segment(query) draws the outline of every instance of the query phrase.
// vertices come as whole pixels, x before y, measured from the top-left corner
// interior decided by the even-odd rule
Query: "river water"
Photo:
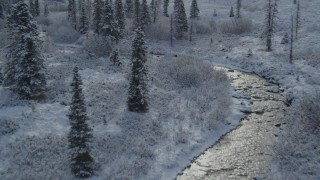
[[[232,80],[232,85],[236,91],[245,95],[234,97],[236,98],[249,100],[251,109],[243,111],[247,114],[245,119],[241,121],[238,127],[224,136],[211,148],[206,151],[191,163],[191,165],[182,172],[177,178],[179,180],[187,180],[224,179],[264,179],[266,173],[270,167],[270,163],[274,155],[274,150],[273,146],[277,142],[279,133],[285,125],[284,120],[284,115],[283,110],[285,106],[283,102],[283,97],[280,89],[278,85],[270,83],[266,80],[255,75],[231,70],[224,69]]]

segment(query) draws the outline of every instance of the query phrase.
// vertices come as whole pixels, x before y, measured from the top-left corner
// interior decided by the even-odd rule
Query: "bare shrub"
[[[98,56],[100,57],[105,56],[103,57],[108,57],[112,51],[112,44],[110,40],[105,38],[98,35],[91,35],[93,36],[89,36],[85,41],[83,46],[83,50],[90,52],[88,53],[93,53]]]
[[[152,24],[147,28],[146,32],[146,36],[152,38],[156,39],[157,40],[168,40],[170,37],[170,19],[168,18],[161,18],[154,24]]]
[[[200,34],[210,34],[216,30],[216,24],[214,20],[207,20],[199,19],[201,20],[196,20],[193,22],[194,28],[195,33]]]
[[[222,22],[220,25],[220,32],[223,33],[238,34],[247,33],[245,32],[250,32],[252,29],[252,21],[247,19],[241,18],[237,19],[234,19]]]
[[[7,117],[0,117],[0,125],[1,123],[0,130],[0,135],[3,135],[12,133],[18,129],[19,127],[19,126],[18,122],[14,119]]]

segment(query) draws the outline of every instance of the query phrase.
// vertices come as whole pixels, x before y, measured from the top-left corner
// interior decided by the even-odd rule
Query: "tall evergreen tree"
[[[33,17],[36,17],[35,4],[34,0],[29,0],[29,11]]]
[[[80,2],[82,3],[81,8],[80,14],[79,25],[79,32],[82,34],[86,34],[88,32],[89,26],[89,21],[87,17],[87,10],[84,8],[86,7],[84,3],[84,1]]]
[[[113,11],[112,7],[110,3],[111,2],[107,0],[104,4],[102,23],[101,31],[101,35],[105,36],[106,37],[110,37],[112,40],[117,41],[119,40],[120,36],[120,35],[119,31],[118,26],[115,20]]]
[[[67,17],[74,29],[77,29],[77,11],[76,4],[75,0],[68,0],[68,12]]]
[[[115,18],[117,22],[120,32],[121,36],[125,35],[124,34],[125,28],[125,18],[124,11],[122,3],[122,0],[115,0]]]
[[[49,10],[47,0],[46,0],[44,4],[44,16],[47,17],[49,16]]]
[[[295,21],[296,19],[295,30],[296,35],[295,33],[295,38],[297,41],[298,37],[298,31],[300,27],[300,20],[301,22],[300,17],[300,4],[299,0],[297,2],[296,18]]]
[[[69,112],[68,117],[70,121],[71,128],[68,136],[69,146],[71,150],[71,170],[75,177],[82,178],[87,178],[93,176],[93,159],[91,155],[90,156],[90,151],[89,144],[93,136],[92,134],[92,130],[87,123],[88,119],[86,112],[86,108],[84,100],[84,96],[82,90],[82,83],[81,78],[78,73],[78,69],[76,66],[73,71],[73,79],[71,85],[72,89],[72,93],[73,93]]]
[[[274,3],[271,2],[271,0],[268,0],[267,10],[266,21],[266,28],[264,33],[265,33],[266,38],[267,50],[270,51],[272,50],[272,39],[275,25],[275,21],[278,10],[277,12],[277,0],[274,1]]]
[[[149,16],[153,18],[152,19],[153,23],[155,23],[157,19],[158,11],[158,1],[156,0],[152,0],[150,3],[150,12],[151,16]]]
[[[4,19],[4,9],[2,5],[0,5],[0,19]]]
[[[234,17],[234,11],[232,5],[231,7],[229,17]]]
[[[96,0],[94,1],[93,20],[93,27],[94,31],[96,34],[100,34],[102,28],[103,22],[102,23],[103,15],[103,4],[102,0]]]
[[[138,0],[134,0],[134,14],[133,25],[136,29],[137,28],[141,25],[140,16],[141,15],[140,10],[140,1]]]
[[[169,17],[168,11],[169,1],[170,0],[164,0],[163,5],[163,14],[165,17]]]
[[[240,18],[241,16],[240,12],[242,1],[243,0],[237,0],[236,12],[237,10],[236,18]]]
[[[294,25],[293,20],[294,22],[293,17],[292,15],[291,18],[291,31],[290,46],[290,50],[289,59],[289,63],[292,63],[293,61],[293,48],[294,34],[293,36],[294,32]]]
[[[199,15],[200,11],[198,7],[197,1],[196,0],[192,0],[192,2],[190,10],[190,18],[199,18]]]
[[[40,14],[40,9],[39,0],[35,0],[34,7],[34,13],[35,17],[38,17]]]
[[[130,81],[128,98],[127,102],[128,110],[134,112],[138,112],[143,113],[148,111],[147,94],[147,69],[146,65],[147,57],[146,58],[147,52],[147,48],[145,45],[144,38],[144,34],[141,28],[137,28],[135,32],[135,38],[132,44],[132,68]]]
[[[16,91],[22,99],[38,99],[44,97],[44,92],[46,88],[46,81],[44,73],[44,69],[43,60],[40,54],[40,50],[39,45],[40,45],[39,34],[37,28],[37,26],[33,23],[31,14],[29,12],[28,5],[21,1],[14,5],[11,11],[12,13],[8,18],[7,25],[9,29],[10,34],[9,38],[13,40],[9,47],[7,58],[8,58],[7,67],[5,74],[5,84],[12,88],[16,90]]]
[[[173,14],[174,34],[175,38],[180,39],[182,39],[183,35],[183,33],[188,31],[188,25],[187,18],[184,6],[183,0],[174,0],[174,10]]]
[[[132,18],[133,16],[134,8],[133,1],[131,0],[125,0],[125,10],[126,14],[125,12],[127,18]]]
[[[149,8],[146,0],[142,0],[141,9],[140,22],[141,20],[141,27],[144,29],[147,25],[151,24],[151,19],[149,11]]]

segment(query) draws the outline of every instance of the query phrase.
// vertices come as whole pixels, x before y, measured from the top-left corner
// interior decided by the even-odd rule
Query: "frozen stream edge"
[[[227,179],[245,179],[264,178],[270,167],[270,163],[275,155],[273,146],[278,141],[277,137],[283,126],[285,125],[283,111],[285,107],[282,94],[278,85],[270,83],[266,80],[256,75],[232,70],[225,69],[228,75],[232,80],[232,85],[237,92],[244,94],[238,99],[249,99],[251,110],[243,111],[248,115],[241,122],[238,127],[223,136],[211,147],[193,161],[183,172],[178,175],[177,180],[184,180]]]

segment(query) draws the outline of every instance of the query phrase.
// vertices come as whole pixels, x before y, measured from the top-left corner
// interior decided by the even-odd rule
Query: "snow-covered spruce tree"
[[[149,11],[149,8],[146,0],[142,0],[141,9],[140,19],[141,23],[141,28],[144,30],[146,26],[149,26],[147,25],[151,24],[151,19]]]
[[[125,28],[125,16],[123,7],[122,2],[122,0],[115,0],[115,18],[118,25],[118,29],[119,27],[121,38],[124,34]]]
[[[68,0],[68,5],[67,18],[71,24],[74,29],[77,29],[77,11],[76,4],[75,0]]]
[[[38,17],[40,14],[40,9],[39,0],[35,0],[34,7],[34,13],[35,17]]]
[[[83,0],[82,2],[80,14],[79,25],[79,32],[82,34],[86,34],[88,32],[89,26],[89,21],[87,17],[87,10],[85,9],[85,5]]]
[[[102,28],[103,22],[102,24],[103,14],[103,4],[102,0],[95,0],[93,6],[94,6],[93,11],[93,23],[92,21],[94,31],[96,34],[100,34]]]
[[[296,20],[295,18],[296,22],[295,26],[296,24],[295,29],[295,38],[297,41],[298,37],[298,31],[300,27],[300,20],[301,22],[300,17],[300,4],[299,0],[297,2],[296,18]]]
[[[119,54],[118,49],[116,49],[113,51],[112,52],[109,58],[110,60],[113,64],[113,65],[118,66],[122,65],[121,64],[120,60],[119,59]]]
[[[33,17],[36,17],[35,4],[34,0],[29,0],[29,11]]]
[[[163,14],[165,17],[169,17],[168,11],[169,1],[170,0],[164,0],[163,5]]]
[[[103,15],[102,20],[101,35],[105,37],[110,37],[111,39],[112,40],[117,42],[120,38],[120,34],[118,26],[115,20],[112,7],[110,3],[111,2],[107,0],[104,4]]]
[[[197,0],[192,0],[190,11],[190,16],[191,20],[193,18],[199,18],[199,15],[200,11],[198,7]]]
[[[47,0],[46,0],[44,4],[44,16],[47,17],[49,16],[49,10]]]
[[[133,1],[131,0],[125,0],[125,13],[127,18],[132,18],[133,16],[134,8]]]
[[[133,27],[136,28],[140,27],[141,23],[140,18],[140,1],[138,0],[134,0],[134,12],[133,23]]]
[[[93,136],[92,134],[92,130],[87,123],[88,119],[86,112],[86,106],[84,100],[84,96],[82,90],[82,83],[80,75],[78,73],[78,69],[76,66],[73,71],[73,79],[71,84],[72,88],[72,99],[70,104],[70,108],[68,116],[70,123],[71,127],[68,136],[69,146],[71,154],[71,171],[75,177],[82,178],[86,178],[90,177],[94,174],[93,169],[93,159],[91,155],[90,156],[90,151],[89,144]]]
[[[234,17],[234,11],[232,5],[231,7],[229,17]]]
[[[274,31],[275,23],[276,16],[278,12],[277,9],[277,0],[274,0],[274,3],[271,2],[271,0],[268,0],[267,8],[266,23],[266,27],[264,32],[266,39],[267,50],[270,51],[272,50],[272,39]]]
[[[132,68],[130,80],[129,90],[127,103],[128,109],[129,111],[143,113],[148,111],[147,94],[147,69],[146,65],[147,57],[146,58],[147,52],[147,47],[145,46],[144,35],[142,29],[138,27],[135,32],[135,39],[133,40],[132,47],[132,58],[131,56],[132,64]]]
[[[188,25],[187,18],[184,6],[183,0],[174,0],[174,7],[173,18],[174,30],[174,34],[175,38],[180,39],[184,38],[183,37],[183,33],[188,31]]]
[[[243,0],[237,0],[236,12],[237,10],[236,18],[240,18],[241,16],[240,12],[242,1]]]
[[[21,1],[14,5],[11,11],[12,13],[8,18],[7,25],[10,33],[9,38],[13,40],[9,47],[7,56],[8,60],[5,73],[5,84],[16,91],[22,99],[36,99],[43,98],[46,87],[46,81],[44,73],[44,62],[42,58],[41,59],[39,44],[40,46],[39,34],[36,25],[32,21],[32,17],[29,12],[28,5]]]

